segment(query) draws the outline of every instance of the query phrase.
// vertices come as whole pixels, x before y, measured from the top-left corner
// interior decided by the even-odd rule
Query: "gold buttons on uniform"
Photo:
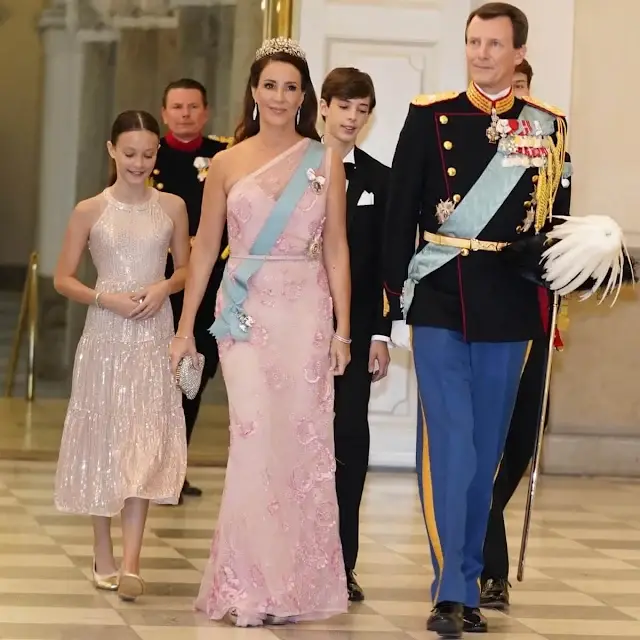
[[[450,141],[445,141],[443,144],[444,148],[447,150],[451,150],[453,147],[453,143]]]
[[[447,124],[448,122],[448,117],[445,115],[441,115],[439,119],[440,123],[443,124]]]
[[[158,183],[155,185],[158,190],[162,190],[164,187],[163,183]]]
[[[153,170],[153,174],[155,175],[159,175],[160,171],[157,168]]]
[[[533,177],[532,175],[532,181],[533,183],[537,183],[539,178],[538,175],[534,175]]]
[[[462,197],[458,194],[455,194],[453,197],[453,202],[457,204],[458,203],[460,202],[461,198]]]
[[[524,204],[524,207],[528,209],[529,208],[532,206],[532,202],[530,201],[526,201],[522,204]]]
[[[457,172],[455,168],[451,167],[449,168],[448,168],[447,172],[450,177],[454,177],[455,176]]]

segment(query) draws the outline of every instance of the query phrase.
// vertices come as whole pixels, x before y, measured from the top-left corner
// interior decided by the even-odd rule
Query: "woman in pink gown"
[[[231,253],[218,298],[215,322],[211,329],[219,343],[221,364],[229,400],[231,442],[223,498],[211,552],[196,605],[213,620],[225,619],[236,626],[255,626],[326,618],[347,611],[348,600],[338,527],[333,436],[333,376],[342,374],[349,360],[349,262],[345,225],[345,176],[341,159],[322,146],[315,128],[317,104],[304,54],[294,41],[279,39],[266,42],[256,55],[247,88],[244,119],[236,132],[236,144],[213,159],[206,182],[201,224],[192,251],[183,312],[172,350],[174,368],[183,356],[195,356],[192,334],[195,314],[219,248],[222,229],[227,220]]]

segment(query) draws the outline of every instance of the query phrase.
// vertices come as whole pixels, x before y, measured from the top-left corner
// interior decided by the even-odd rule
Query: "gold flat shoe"
[[[145,584],[141,577],[135,574],[127,573],[120,574],[117,590],[119,598],[124,601],[133,602],[145,592]]]
[[[111,591],[115,591],[118,589],[119,579],[119,573],[117,572],[106,575],[101,575],[97,573],[95,557],[93,560],[92,569],[93,582],[96,589]]]

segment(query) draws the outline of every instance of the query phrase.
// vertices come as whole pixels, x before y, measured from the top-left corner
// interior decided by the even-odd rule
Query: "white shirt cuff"
[[[389,344],[391,341],[389,337],[387,336],[376,334],[372,336],[371,340],[372,342],[377,341],[385,342],[385,343]]]

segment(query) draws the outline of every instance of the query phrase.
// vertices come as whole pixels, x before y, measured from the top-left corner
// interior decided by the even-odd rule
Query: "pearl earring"
[[[253,119],[254,121],[257,119],[258,113],[258,109],[257,102],[254,102],[253,115]]]

